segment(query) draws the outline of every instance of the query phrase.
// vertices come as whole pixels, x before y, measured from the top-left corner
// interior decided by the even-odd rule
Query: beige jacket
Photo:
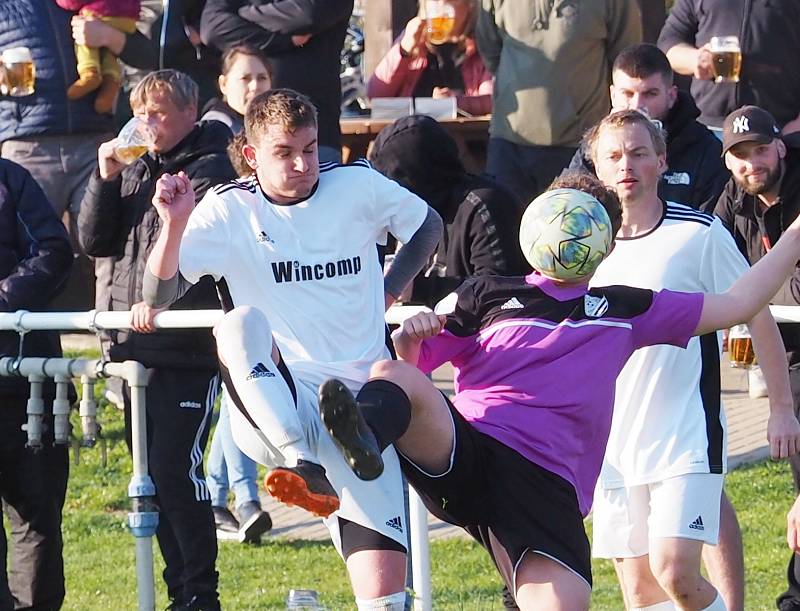
[[[641,18],[636,0],[481,0],[482,8],[476,32],[479,49],[489,70],[495,74],[493,113],[490,130],[491,135],[522,145],[576,146],[585,130],[602,118],[610,109],[609,93],[610,73],[614,58],[623,48],[641,41]]]

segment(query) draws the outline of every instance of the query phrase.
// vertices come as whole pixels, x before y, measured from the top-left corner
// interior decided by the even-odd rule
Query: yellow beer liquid
[[[115,155],[120,162],[127,165],[132,163],[146,153],[148,149],[146,145],[133,145],[125,147],[119,147],[114,150]]]
[[[432,17],[428,18],[428,24],[427,28],[429,41],[436,45],[445,43],[449,38],[454,26],[455,18],[448,16],[441,16],[437,17]]]
[[[729,337],[728,344],[730,362],[732,367],[747,368],[751,367],[756,364],[756,359],[752,344],[751,337],[737,337],[733,338]]]
[[[740,74],[742,57],[740,51],[717,51],[712,52],[713,70],[715,77],[715,82],[738,82]]]
[[[23,62],[19,63],[13,63],[5,65],[5,71],[6,85],[8,89],[8,93],[13,96],[19,96],[30,95],[34,93],[35,73],[35,69],[32,62]]]

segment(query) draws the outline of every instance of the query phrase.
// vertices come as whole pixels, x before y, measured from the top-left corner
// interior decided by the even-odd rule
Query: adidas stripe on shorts
[[[599,558],[631,558],[649,554],[649,540],[656,538],[680,538],[696,540],[713,545],[717,544],[719,529],[720,502],[724,478],[723,474],[699,473],[690,473],[639,486],[608,489],[596,488],[593,509],[593,532],[592,555]]]

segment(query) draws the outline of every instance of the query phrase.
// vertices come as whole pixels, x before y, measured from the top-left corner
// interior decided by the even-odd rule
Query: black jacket
[[[341,144],[339,122],[341,101],[340,56],[354,0],[282,0],[278,2],[235,0],[207,0],[201,19],[201,37],[205,43],[222,51],[237,44],[249,44],[261,49],[269,57],[273,72],[272,86],[290,88],[308,96],[318,109],[319,145],[339,148]],[[312,38],[302,47],[294,47],[291,41],[291,34],[312,34]]]
[[[65,229],[42,190],[27,171],[11,161],[0,159],[0,312],[11,312],[19,310],[44,311],[48,304],[63,288],[68,277],[73,258],[72,251]],[[61,350],[58,332],[27,332],[23,346],[23,356],[61,356]],[[21,378],[0,377],[0,396],[27,394],[27,383]],[[15,356],[19,354],[19,334],[3,330],[0,334],[0,356]]]
[[[524,208],[512,193],[491,179],[467,174],[459,158],[457,146],[452,138],[435,120],[425,116],[409,116],[401,119],[380,131],[369,159],[376,169],[422,198],[442,217],[445,230],[431,264],[414,281],[412,300],[432,306],[462,283],[465,278],[480,275],[522,275],[532,271],[519,246],[519,227]]]
[[[78,221],[80,242],[88,255],[115,258],[109,310],[127,310],[135,303],[142,301],[142,282],[147,259],[160,232],[161,221],[151,202],[157,179],[163,173],[185,171],[189,177],[199,202],[208,189],[236,177],[225,150],[231,133],[224,124],[213,121],[199,123],[188,136],[169,152],[158,156],[146,155],[124,170],[115,180],[103,182],[96,173],[92,176],[82,203]],[[184,368],[212,368],[216,366],[214,342],[210,330],[163,330],[153,334],[118,332],[112,335],[111,357],[115,360],[136,359],[148,366],[162,366]],[[206,276],[169,309],[213,309],[219,307],[212,279]]]
[[[692,81],[691,92],[701,111],[701,122],[721,128],[726,115],[745,104],[754,104],[771,112],[781,126],[796,116],[800,110],[800,71],[796,70],[800,54],[800,3],[796,0],[676,0],[658,40],[658,46],[665,52],[679,43],[687,43],[698,48],[709,42],[712,36],[738,35],[742,52],[741,76],[739,83],[715,83],[711,81]]]
[[[715,212],[732,233],[740,250],[753,265],[767,253],[763,235],[767,236],[771,244],[775,243],[784,231],[800,213],[800,138],[795,138],[790,142],[786,142],[789,146],[785,160],[785,171],[779,191],[779,201],[764,212],[760,211],[756,196],[748,195],[731,179],[726,186],[717,204]],[[800,305],[800,266],[798,266],[772,300],[773,305]],[[779,326],[789,358],[790,365],[796,367],[800,364],[800,324],[780,324]]]
[[[95,94],[70,102],[66,95],[67,87],[78,78],[74,48],[70,26],[71,13],[62,9],[52,0],[1,0],[0,5],[0,50],[24,45],[31,50],[36,71],[35,94],[20,97],[0,96],[0,142],[10,139],[48,135],[66,135],[111,132],[113,128],[111,116],[97,114],[93,107]]]
[[[688,205],[707,213],[711,213],[730,175],[721,157],[721,143],[712,132],[696,120],[700,113],[691,96],[687,92],[679,91],[677,100],[665,119],[664,125],[667,135],[667,162],[668,168],[661,178],[658,188],[659,195],[662,199]],[[569,169],[581,169],[594,173],[594,168],[586,149],[586,144],[582,143],[569,165]]]

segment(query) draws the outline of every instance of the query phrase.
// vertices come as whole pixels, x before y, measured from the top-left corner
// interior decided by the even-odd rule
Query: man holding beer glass
[[[481,59],[473,35],[474,24],[477,16],[477,0],[429,0],[420,4],[420,14],[412,18],[394,44],[378,65],[367,83],[367,94],[371,98],[403,96],[444,98],[456,96],[458,108],[472,115],[489,114],[492,107],[493,78]]]
[[[743,104],[755,104],[769,111],[786,134],[800,129],[800,71],[796,71],[796,59],[800,54],[800,37],[796,34],[800,19],[800,4],[795,0],[771,0],[767,2],[744,0],[676,0],[659,37],[658,45],[667,55],[674,70],[678,73],[693,76],[691,92],[701,111],[700,121],[720,132],[725,117]]]
[[[97,153],[97,170],[92,176],[80,209],[79,230],[81,243],[90,256],[115,258],[110,290],[110,310],[131,310],[132,331],[112,334],[111,360],[140,360],[149,370],[147,413],[149,467],[155,485],[160,513],[156,536],[165,561],[164,579],[175,608],[198,611],[217,611],[219,607],[216,568],[217,545],[211,506],[201,461],[210,426],[210,417],[218,386],[216,350],[210,330],[163,331],[154,335],[153,318],[160,310],[146,306],[141,295],[145,263],[162,225],[151,200],[156,181],[165,171],[184,172],[200,197],[210,188],[236,177],[225,150],[231,133],[225,124],[213,121],[197,123],[198,86],[189,76],[174,70],[162,70],[148,74],[132,91],[130,101],[137,122],[149,126],[145,152],[137,142],[125,148],[118,137],[102,144]],[[172,307],[179,309],[216,308],[219,304],[210,277],[189,289]],[[130,395],[127,387],[123,388],[127,423],[129,424]]]
[[[788,225],[800,214],[800,133],[782,140],[777,120],[764,109],[754,106],[745,106],[733,112],[725,119],[723,133],[723,148],[726,166],[731,170],[732,177],[719,199],[715,212],[732,232],[740,249],[752,265],[760,259],[772,248]],[[796,324],[781,324],[780,329],[788,359],[790,380],[796,415],[800,404],[800,327]],[[790,561],[788,573],[789,587],[778,599],[778,608],[784,611],[800,610],[800,558],[795,554]],[[773,303],[784,305],[800,305],[800,268],[797,268],[773,299]],[[790,461],[796,489],[800,488],[800,458],[794,456]]]

